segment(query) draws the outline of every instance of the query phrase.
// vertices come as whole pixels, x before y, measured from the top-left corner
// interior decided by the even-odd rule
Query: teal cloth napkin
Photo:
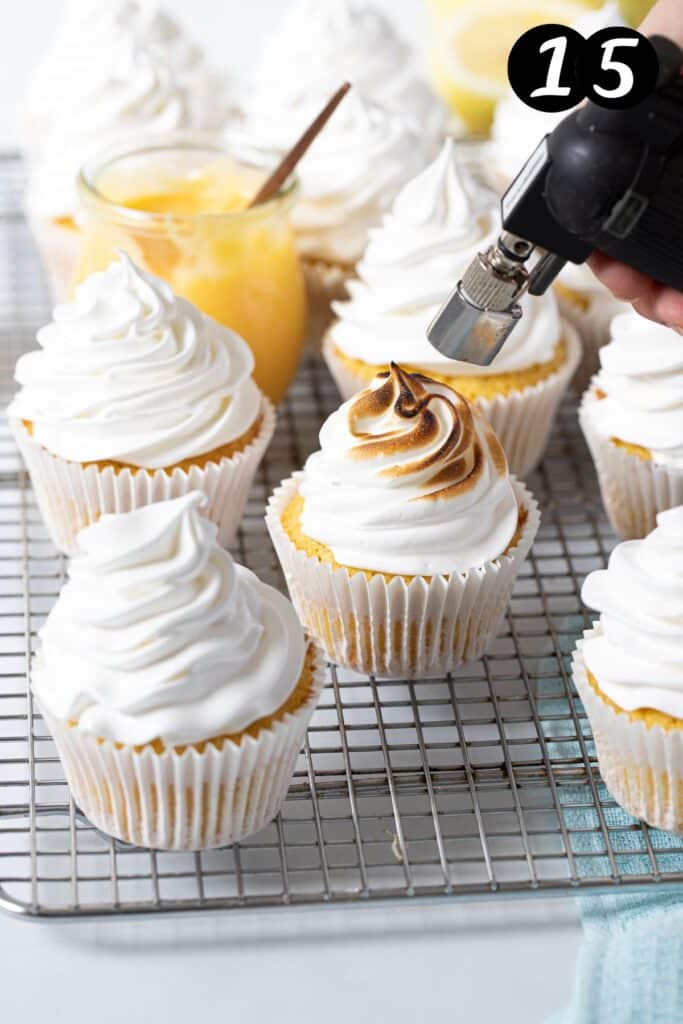
[[[683,888],[653,893],[630,893],[578,897],[583,933],[576,964],[573,995],[569,1006],[552,1018],[552,1024],[676,1024],[683,1021]],[[644,834],[640,830],[610,833],[619,871],[625,875],[652,871]],[[600,832],[572,835],[573,850],[596,855],[577,858],[577,872],[583,877],[611,874],[611,869]],[[564,812],[567,828],[595,827],[598,812],[592,802],[584,808],[574,806],[587,796],[588,787],[568,787],[560,796],[560,802],[573,804]],[[680,850],[681,838],[650,829],[648,835],[660,871],[681,870],[683,862],[680,852],[666,853],[671,848]],[[609,828],[635,824],[635,820],[619,807],[605,806],[603,810]],[[604,785],[597,786],[600,803],[610,799]]]
[[[548,1024],[676,1024],[683,1021],[683,886],[655,891],[578,897],[583,933],[576,965],[573,995],[570,1004],[552,1017]],[[575,869],[579,877],[611,876],[612,868],[600,824],[598,804],[607,826],[616,869],[622,875],[652,874],[653,864],[648,848],[648,839],[659,872],[683,871],[682,837],[652,829],[645,831],[635,819],[614,803],[604,785],[598,782],[594,793],[590,784],[561,786],[558,795],[575,860]],[[539,711],[546,740],[555,756],[573,757],[581,752],[576,741],[563,741],[561,733],[568,730],[565,722],[543,720],[543,714],[562,714],[556,698],[549,702],[539,701]]]

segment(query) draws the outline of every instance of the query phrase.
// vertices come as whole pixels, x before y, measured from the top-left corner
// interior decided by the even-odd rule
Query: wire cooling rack
[[[61,587],[65,564],[50,544],[4,420],[0,438],[0,907],[31,918],[310,904],[360,903],[378,900],[604,890],[681,880],[676,868],[683,851],[664,844],[662,836],[621,813],[599,781],[589,727],[570,680],[569,661],[576,640],[587,621],[578,595],[584,574],[603,565],[614,542],[600,502],[592,466],[577,429],[575,401],[566,400],[541,469],[529,481],[544,511],[540,533],[516,586],[507,618],[487,657],[450,677],[431,681],[375,680],[332,666],[281,816],[259,834],[232,848],[198,854],[154,853],[116,842],[98,832],[72,803],[52,742],[28,695],[27,672],[37,633]],[[234,554],[265,580],[284,586],[263,522],[264,503],[272,487],[316,447],[320,422],[338,404],[334,387],[318,358],[305,363],[281,413],[279,428],[253,488]],[[0,401],[7,401],[16,356],[34,343],[35,328],[47,319],[49,305],[43,279],[20,209],[21,165],[14,157],[0,157]]]

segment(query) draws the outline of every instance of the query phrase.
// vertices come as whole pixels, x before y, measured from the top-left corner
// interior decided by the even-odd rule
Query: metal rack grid
[[[0,434],[0,907],[23,915],[40,917],[360,902],[433,896],[456,897],[621,888],[679,881],[677,849],[661,847],[659,834],[620,813],[599,780],[589,727],[570,681],[569,662],[575,641],[587,621],[578,594],[585,573],[603,564],[614,541],[602,510],[592,467],[577,429],[574,401],[564,404],[543,465],[530,482],[543,510],[543,526],[517,584],[505,624],[487,657],[446,679],[425,681],[375,680],[332,666],[283,811],[265,830],[232,848],[198,854],[155,853],[127,846],[100,834],[73,805],[50,738],[27,693],[27,669],[36,634],[61,586],[65,566],[50,544],[5,424]],[[269,490],[315,448],[320,421],[338,404],[334,388],[319,360],[309,357],[280,415],[280,426],[255,483],[234,554],[268,582],[283,582],[261,518]],[[0,158],[0,401],[7,401],[16,355],[32,345],[36,327],[48,317],[48,298],[20,208],[21,166],[15,158]]]

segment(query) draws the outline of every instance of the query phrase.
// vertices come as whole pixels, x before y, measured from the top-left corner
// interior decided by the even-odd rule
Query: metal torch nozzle
[[[529,285],[529,275],[523,264],[535,248],[531,243],[505,231],[496,244],[477,256],[468,267],[459,283],[429,327],[427,333],[430,343],[446,357],[486,366],[491,362],[522,315],[518,300],[526,291]]]

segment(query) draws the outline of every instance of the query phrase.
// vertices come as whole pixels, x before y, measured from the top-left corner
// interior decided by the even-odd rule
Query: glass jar
[[[126,251],[137,264],[167,281],[174,291],[244,337],[255,354],[255,379],[264,392],[276,403],[283,398],[296,372],[305,334],[305,289],[289,215],[297,186],[292,178],[274,198],[252,209],[245,208],[276,160],[236,139],[214,142],[172,135],[140,148],[117,149],[87,163],[79,175],[83,240],[76,281],[108,265],[120,249]]]

